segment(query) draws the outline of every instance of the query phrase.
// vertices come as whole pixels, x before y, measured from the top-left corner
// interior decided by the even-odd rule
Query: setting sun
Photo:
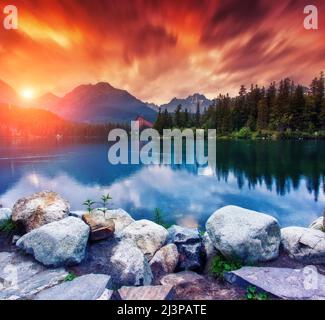
[[[21,93],[21,96],[25,99],[33,99],[34,95],[34,91],[32,89],[28,88],[24,89],[23,89]]]

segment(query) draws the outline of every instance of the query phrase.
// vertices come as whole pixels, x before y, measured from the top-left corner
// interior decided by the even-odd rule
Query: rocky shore
[[[318,218],[309,228],[293,227],[281,228],[277,220],[269,215],[234,206],[224,207],[214,212],[206,222],[205,232],[175,225],[167,229],[160,225],[146,219],[135,221],[124,209],[108,210],[99,208],[87,213],[83,210],[71,211],[67,201],[54,192],[44,191],[18,200],[12,209],[0,208],[0,295],[0,299],[57,300],[161,300],[184,299],[202,300],[221,299],[245,299],[248,287],[260,292],[266,292],[271,299],[325,299],[325,238],[323,218]],[[217,256],[227,261],[221,277],[216,277],[211,270]],[[249,297],[254,297],[255,291],[250,290]]]

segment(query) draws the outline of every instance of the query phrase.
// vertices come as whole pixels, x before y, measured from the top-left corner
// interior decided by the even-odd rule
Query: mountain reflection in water
[[[55,190],[71,203],[72,209],[81,209],[85,198],[99,199],[102,194],[109,192],[113,199],[112,206],[124,208],[137,219],[144,218],[153,219],[153,208],[161,208],[165,215],[166,222],[174,222],[193,225],[197,223],[203,227],[207,218],[217,209],[225,205],[237,205],[270,214],[277,218],[282,226],[293,225],[307,226],[312,220],[321,215],[325,206],[324,187],[325,165],[325,141],[218,141],[216,147],[217,159],[215,168],[200,168],[195,165],[146,166],[142,165],[111,165],[107,159],[108,144],[102,143],[68,142],[29,143],[15,144],[2,142],[0,146],[0,203],[4,206],[11,206],[20,197],[42,190]]]

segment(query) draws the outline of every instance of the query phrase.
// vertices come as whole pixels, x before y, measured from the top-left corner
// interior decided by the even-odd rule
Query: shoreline
[[[0,217],[6,213],[9,220],[13,219],[28,226],[29,231],[24,231],[17,237],[17,230],[6,236],[4,231],[0,231],[0,255],[12,256],[17,261],[26,259],[35,265],[44,268],[64,268],[73,279],[82,279],[92,274],[104,274],[112,278],[113,284],[108,288],[113,292],[120,292],[126,286],[139,286],[146,290],[166,290],[165,283],[172,281],[173,299],[237,299],[244,299],[250,284],[243,287],[238,280],[233,280],[237,271],[254,270],[249,272],[263,272],[267,270],[280,273],[297,270],[299,274],[312,265],[319,277],[325,276],[325,234],[322,230],[322,217],[318,218],[309,228],[289,227],[281,229],[276,219],[265,214],[233,206],[223,207],[211,215],[207,222],[204,234],[195,228],[191,229],[174,225],[166,229],[161,225],[149,220],[135,220],[122,209],[92,209],[87,220],[85,210],[74,211],[67,214],[62,211],[62,216],[54,218],[48,202],[50,198],[58,210],[70,204],[54,193],[42,192],[17,201],[13,209],[0,209]],[[56,246],[63,247],[71,236],[79,247],[82,243],[84,253],[78,253],[78,257],[70,256],[70,251],[64,252],[64,261],[62,254],[56,257]],[[47,220],[52,216],[53,222],[42,223],[22,214],[27,211],[33,215],[33,203],[36,199],[41,205],[38,212],[48,216]],[[221,272],[226,278],[215,275],[216,259],[225,259],[223,264],[233,264],[232,259],[223,257],[235,254],[241,262],[237,267],[222,267]],[[281,299],[275,288],[265,286],[261,292],[266,292],[269,299]],[[293,247],[291,243],[300,232],[306,239],[302,247],[297,252],[295,246],[300,246],[299,239]],[[313,237],[322,237],[324,245],[317,250],[311,246]],[[114,262],[116,259],[127,262],[131,270],[127,271]],[[237,233],[223,231],[218,235],[221,229],[237,228]],[[88,234],[98,236],[97,241],[88,241]],[[46,243],[50,238],[52,249],[46,253]],[[259,246],[253,249],[256,238],[261,241]],[[105,233],[96,229],[99,224],[105,229]],[[59,288],[63,283],[61,279],[53,288]],[[246,251],[242,251],[242,247],[250,243]],[[111,221],[115,221],[115,227],[111,230]],[[26,293],[25,299],[34,299]],[[39,236],[43,237],[41,243],[37,240]],[[238,242],[238,238],[242,240],[242,246]],[[166,251],[161,256],[161,250]],[[253,280],[251,286],[256,286]],[[145,260],[141,261],[141,254]],[[43,289],[38,293],[42,295]],[[17,220],[17,214],[21,217]]]

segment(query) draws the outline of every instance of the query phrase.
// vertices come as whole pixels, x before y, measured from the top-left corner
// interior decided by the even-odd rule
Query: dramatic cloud
[[[185,96],[194,92],[201,92],[212,98],[221,92],[235,94],[241,84],[249,85],[253,82],[263,85],[287,75],[307,85],[325,66],[324,28],[325,2],[321,0],[312,1],[319,11],[319,30],[304,30],[304,6],[310,4],[303,0],[249,0],[245,1],[237,0],[214,1],[208,0],[165,1],[151,0],[68,0],[37,0],[29,1],[17,0],[9,3],[17,5],[19,12],[19,29],[8,31],[0,26],[0,77],[19,91],[26,87],[32,87],[40,94],[50,91],[59,94],[64,94],[78,84],[108,81],[114,86],[126,89],[143,100],[162,103],[175,96]],[[9,4],[7,0],[0,0],[0,9]]]

